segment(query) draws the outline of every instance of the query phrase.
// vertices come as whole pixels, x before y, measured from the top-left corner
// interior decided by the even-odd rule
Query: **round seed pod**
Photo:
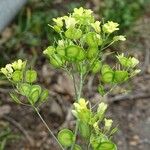
[[[43,102],[48,98],[49,94],[48,90],[43,90],[40,96],[40,102]]]
[[[65,129],[61,130],[58,134],[58,139],[61,144],[66,147],[70,147],[72,144],[74,140],[74,135],[72,131],[68,129]]]
[[[90,128],[88,124],[83,122],[80,122],[79,125],[79,130],[82,137],[88,139],[90,136]]]
[[[52,46],[50,46],[46,48],[47,49],[43,51],[43,54],[48,55],[46,56],[51,57],[52,53],[53,55],[55,51],[55,48]]]
[[[102,75],[102,81],[105,83],[112,83],[114,78],[114,72],[112,71],[108,71]]]
[[[29,97],[28,96],[29,94],[31,89],[31,85],[27,83],[21,83],[20,85],[19,83],[18,89],[21,95]]]
[[[101,69],[101,71],[102,75],[106,73],[107,72],[112,71],[111,67],[108,65],[103,65]]]
[[[61,46],[58,46],[56,49],[57,54],[59,54],[61,56],[65,57],[65,47]]]
[[[70,61],[81,61],[85,58],[85,54],[84,49],[80,47],[75,45],[70,45],[72,46],[68,46],[65,50],[66,54],[66,59]]]
[[[20,82],[22,80],[23,76],[23,75],[22,71],[16,70],[17,71],[13,72],[12,77],[13,81],[16,82]]]
[[[64,63],[65,61],[56,54],[53,54],[50,59],[50,65],[51,63],[54,67],[58,68],[61,67]]]
[[[70,28],[65,32],[65,36],[70,39],[76,40],[80,38],[81,38],[82,34],[82,31],[79,29],[74,28]]]
[[[41,90],[42,91],[40,86],[38,85],[32,85],[29,95],[29,100],[31,104],[35,104],[38,100],[41,94]]]
[[[97,55],[98,51],[98,47],[89,47],[87,51],[87,58],[91,59],[92,58],[93,58]]]
[[[102,142],[97,149],[98,150],[117,150],[116,145],[114,143],[107,141],[109,142]]]
[[[25,78],[26,82],[31,83],[32,83],[37,80],[37,72],[34,70],[27,70],[25,74]]]
[[[92,73],[98,73],[101,69],[102,65],[101,61],[96,61],[94,64],[92,69]]]
[[[85,40],[87,44],[91,47],[97,47],[97,46],[102,44],[102,42],[103,42],[101,37],[99,37],[101,36],[94,32],[90,32],[86,34]]]
[[[127,71],[124,71],[118,70],[114,72],[114,82],[119,83],[126,81],[128,79],[128,75],[129,75]]]

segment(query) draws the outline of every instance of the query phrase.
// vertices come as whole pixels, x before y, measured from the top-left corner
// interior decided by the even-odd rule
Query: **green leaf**
[[[38,85],[32,85],[29,95],[29,100],[31,104],[35,104],[38,100],[40,96],[41,92],[41,87]]]
[[[111,142],[102,142],[98,148],[97,150],[117,150],[117,149],[115,144]]]
[[[32,83],[37,80],[37,72],[34,70],[27,70],[25,76],[25,78],[26,82],[31,83]]]
[[[80,38],[82,35],[82,31],[79,29],[73,28],[69,28],[65,33],[65,35],[67,38],[75,40]]]
[[[22,71],[16,70],[18,71],[13,72],[12,77],[13,81],[16,82],[20,82],[22,80],[23,76],[23,75]]]
[[[27,96],[27,98],[29,94],[31,89],[31,85],[27,83],[21,83],[23,84],[19,84],[18,89],[21,95],[22,94],[23,96]]]
[[[129,72],[125,71],[117,70],[119,71],[115,71],[114,76],[114,82],[119,83],[126,81],[128,78],[128,73]]]
[[[20,103],[20,101],[15,93],[10,93],[10,95],[13,101],[18,104]]]
[[[66,147],[70,147],[74,141],[74,135],[72,131],[68,129],[65,129],[61,130],[58,134],[58,139],[61,144]]]
[[[105,136],[107,135],[105,135],[101,133],[101,134],[96,135],[98,134],[92,134],[90,137],[90,142],[93,149],[94,150],[104,150],[99,148],[101,143],[104,142],[108,141],[108,138]]]

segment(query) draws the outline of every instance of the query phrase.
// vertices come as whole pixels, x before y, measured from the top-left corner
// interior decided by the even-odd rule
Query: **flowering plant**
[[[96,150],[117,150],[117,146],[112,142],[112,135],[116,132],[117,128],[113,127],[113,123],[112,119],[106,117],[105,113],[107,109],[107,104],[103,102],[100,102],[92,107],[90,101],[86,100],[82,97],[82,89],[88,74],[91,73],[95,74],[99,74],[99,83],[98,90],[101,96],[108,94],[105,90],[105,84],[109,84],[112,88],[117,85],[126,81],[141,71],[135,68],[139,62],[136,58],[132,57],[127,57],[123,54],[115,56],[118,61],[116,66],[120,67],[113,67],[106,63],[103,57],[106,54],[105,49],[114,43],[120,41],[125,41],[126,39],[123,35],[119,35],[115,36],[114,33],[115,31],[119,30],[119,24],[112,21],[105,23],[95,20],[93,13],[90,9],[86,9],[82,8],[75,8],[73,12],[66,16],[55,18],[53,20],[55,25],[48,25],[53,29],[60,35],[60,39],[54,42],[53,45],[48,46],[43,52],[47,57],[50,63],[54,67],[59,68],[65,70],[69,74],[72,79],[74,84],[75,96],[75,101],[73,105],[74,106],[72,113],[76,119],[76,126],[74,131],[66,128],[61,130],[58,134],[57,138],[52,132],[46,123],[43,119],[38,110],[38,106],[46,100],[48,96],[48,91],[42,88],[38,85],[34,83],[36,81],[37,75],[36,70],[27,69],[26,65],[26,61],[18,60],[11,64],[7,64],[1,71],[13,85],[15,88],[14,92],[9,94],[15,102],[33,107],[51,134],[59,144],[61,149],[81,150],[85,148],[89,150],[91,149]],[[78,136],[87,143],[83,146],[78,143]],[[22,102],[20,96],[25,96],[28,102]],[[96,111],[92,108],[96,108],[97,107]]]

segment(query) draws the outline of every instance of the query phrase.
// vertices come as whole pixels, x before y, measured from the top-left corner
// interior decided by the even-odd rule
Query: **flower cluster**
[[[106,104],[102,102],[99,105],[96,112],[93,111],[91,107],[90,109],[87,105],[88,105],[88,101],[84,100],[86,99],[81,98],[78,102],[74,103],[74,110],[72,110],[73,114],[77,119],[79,123],[79,132],[82,138],[83,138],[90,143],[90,145],[93,149],[94,150],[102,149],[117,150],[116,145],[111,141],[111,137],[117,130],[116,126],[114,129],[112,126],[113,122],[112,119],[109,119],[105,117],[105,113],[107,109],[107,104]],[[74,137],[74,135],[72,131],[68,129],[62,129],[58,134],[61,144],[65,145],[66,147],[70,147],[73,141]],[[72,141],[70,140],[64,141],[62,137],[65,137],[65,139],[72,139]],[[68,145],[68,141],[70,141],[69,143]]]
[[[48,96],[48,91],[44,89],[44,90],[38,85],[37,84],[33,84],[37,79],[37,74],[35,70],[30,70],[32,69],[26,70],[26,61],[23,61],[20,59],[10,64],[8,64],[4,67],[6,68],[1,68],[1,73],[3,73],[9,80],[14,86],[16,88],[14,92],[10,93],[10,95],[14,101],[21,104],[22,103],[18,97],[21,96],[21,95],[26,97],[28,101],[31,105],[35,105],[36,103],[40,103],[39,104],[45,101]]]
[[[82,62],[86,63],[85,68],[89,68],[89,67],[95,58],[99,59],[99,55],[101,52],[101,48],[106,46],[111,43],[113,43],[120,40],[120,41],[124,41],[125,39],[126,38],[122,35],[118,36],[108,36],[117,30],[120,28],[118,28],[119,24],[115,23],[116,22],[109,21],[103,25],[100,21],[96,21],[94,18],[93,12],[89,9],[85,9],[81,8],[75,8],[73,13],[72,13],[67,16],[60,17],[56,18],[53,19],[54,23],[53,27],[50,25],[54,30],[60,34],[61,40],[56,41],[56,43],[51,46],[48,47],[44,52],[48,57],[50,61],[51,64],[56,67],[62,67],[70,65],[71,63],[78,64]],[[91,69],[91,72],[92,70],[96,64],[95,63]]]
[[[20,58],[19,60],[12,63],[13,64],[8,64],[4,67],[6,68],[1,68],[1,70],[0,70],[6,77],[10,79],[10,78],[14,78],[15,79],[14,77],[17,71],[20,75],[20,78],[22,76],[21,73],[23,69],[24,69],[26,65],[26,61],[22,61]]]

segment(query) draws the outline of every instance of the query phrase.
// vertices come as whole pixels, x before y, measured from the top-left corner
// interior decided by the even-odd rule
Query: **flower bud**
[[[101,121],[102,120],[104,116],[108,106],[107,105],[106,103],[101,102],[98,107],[97,112],[99,116],[99,121]]]
[[[105,131],[109,131],[112,126],[113,121],[111,119],[107,119],[105,118],[104,120],[105,124],[105,128],[104,126]]]
[[[118,25],[119,27],[119,24],[112,21],[109,21],[102,26],[104,27],[102,27],[104,32],[110,34],[117,30],[119,30]]]
[[[22,61],[20,58],[19,60],[12,63],[12,66],[14,70],[20,70],[24,69],[26,65],[26,61]]]
[[[101,29],[100,26],[101,22],[97,21],[95,23],[91,23],[91,25],[97,33],[100,33]]]
[[[115,36],[113,37],[113,41],[117,42],[118,41],[125,41],[126,40],[125,36],[121,35],[117,36]]]

